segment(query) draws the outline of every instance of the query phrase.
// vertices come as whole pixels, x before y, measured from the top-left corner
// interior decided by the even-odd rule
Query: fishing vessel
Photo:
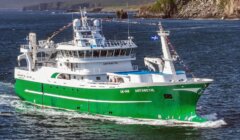
[[[83,10],[79,19],[74,19],[72,23],[73,31],[73,40],[67,42],[55,43],[50,39],[37,41],[36,33],[30,33],[28,37],[28,43],[20,46],[21,55],[18,56],[18,65],[15,69],[15,90],[17,95],[25,102],[44,107],[49,107],[70,110],[94,115],[124,117],[138,119],[169,120],[173,120],[190,123],[197,122],[205,122],[205,119],[197,115],[196,106],[198,100],[208,86],[213,80],[209,79],[193,78],[187,77],[185,71],[175,69],[174,62],[178,57],[177,53],[172,54],[168,38],[170,31],[165,31],[160,24],[158,34],[161,41],[162,57],[145,57],[143,60],[148,70],[139,70],[137,66],[133,65],[132,61],[136,60],[136,53],[137,45],[133,42],[133,38],[129,37],[125,40],[107,40],[102,33],[101,22],[97,18],[93,21],[89,21]]]

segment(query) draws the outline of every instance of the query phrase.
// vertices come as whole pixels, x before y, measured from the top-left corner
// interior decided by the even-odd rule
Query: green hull
[[[124,117],[140,118],[145,119],[158,119],[167,120],[172,119],[181,121],[196,122],[205,122],[206,120],[196,115],[196,105],[198,100],[201,95],[203,90],[208,86],[208,83],[191,84],[162,86],[155,86],[141,87],[122,89],[99,89],[77,88],[68,87],[53,85],[45,84],[34,82],[16,79],[15,88],[16,94],[23,100],[37,105],[41,105],[54,107],[72,110],[84,113],[113,116]],[[197,91],[192,90],[197,88]]]

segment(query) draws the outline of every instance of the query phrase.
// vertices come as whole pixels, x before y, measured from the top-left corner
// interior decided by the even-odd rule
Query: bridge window
[[[57,57],[63,57],[63,56],[61,52],[62,51],[58,51],[57,53]]]
[[[99,50],[95,50],[94,52],[93,50],[93,57],[99,57],[100,51]]]
[[[57,52],[57,56],[60,57],[66,57],[83,58],[90,58],[95,57],[93,58],[102,57],[111,57],[116,56],[114,57],[121,56],[128,56],[132,54],[134,54],[134,49],[118,49],[114,50],[96,50],[92,51],[94,50],[78,51],[68,51],[62,50]],[[44,54],[38,54],[38,56],[46,57],[46,56],[45,52]]]
[[[120,56],[125,56],[126,54],[126,49],[122,49],[120,52]]]
[[[107,51],[105,50],[101,50],[101,57],[106,57],[107,53]]]
[[[108,50],[107,52],[107,56],[110,57],[112,57],[114,54],[114,50]]]
[[[67,51],[69,52],[69,56],[72,57],[73,55],[71,51]]]
[[[92,57],[92,51],[85,51],[85,57],[90,58],[88,57]]]
[[[126,52],[126,56],[129,56],[131,52],[131,49],[127,49]]]
[[[78,59],[78,55],[77,51],[73,51],[74,57],[77,57]]]
[[[68,51],[64,51],[65,56],[68,57],[69,57],[69,52]]]
[[[115,51],[114,56],[119,56],[120,54],[120,50],[118,49],[116,50]]]
[[[135,53],[135,49],[131,49],[131,54],[134,54]]]
[[[78,54],[80,58],[84,58],[84,51],[78,51]]]
[[[81,32],[82,37],[85,38],[92,38],[92,32],[90,31],[86,31],[88,32]]]

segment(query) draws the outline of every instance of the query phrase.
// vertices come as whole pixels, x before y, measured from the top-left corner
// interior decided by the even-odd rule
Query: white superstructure
[[[26,45],[22,45],[20,50],[22,54],[18,58],[19,66],[15,70],[15,78],[33,81],[66,85],[72,86],[85,84],[87,85],[91,84],[112,85],[118,85],[123,84],[128,85],[136,83],[145,83],[149,84],[158,83],[191,82],[199,79],[187,79],[186,76],[185,71],[176,71],[173,63],[174,61],[170,52],[166,37],[169,35],[169,31],[164,31],[161,25],[158,34],[161,38],[162,46],[163,58],[150,58],[148,57],[144,58],[144,63],[150,71],[139,71],[137,66],[132,65],[131,61],[136,59],[135,49],[138,47],[129,36],[127,40],[107,40],[102,33],[101,23],[97,18],[90,24],[86,15],[86,12],[82,11],[81,14],[81,19],[74,19],[72,24],[74,33],[73,40],[56,44],[52,41],[50,39],[46,40],[37,41],[37,37],[35,33],[29,33],[29,43]],[[26,66],[21,65],[22,60],[26,60]]]
[[[44,69],[49,71],[49,73],[54,72],[59,74],[54,78],[69,79],[75,79],[80,81],[95,82],[107,82],[108,80],[107,72],[115,72],[134,71],[138,70],[137,66],[132,65],[131,61],[136,59],[135,53],[135,49],[137,48],[136,44],[133,42],[131,37],[127,40],[106,40],[102,33],[101,28],[101,22],[97,19],[93,21],[92,26],[88,21],[86,14],[83,10],[81,13],[81,19],[73,19],[73,32],[74,30],[73,40],[56,44],[52,41],[40,41],[37,43],[37,38],[35,33],[30,33],[28,39],[29,37],[29,44],[25,45],[22,45],[20,50],[22,54],[18,57],[19,65],[19,69],[25,69],[32,72],[39,72]],[[27,66],[21,66],[20,62],[24,59],[27,63]]]

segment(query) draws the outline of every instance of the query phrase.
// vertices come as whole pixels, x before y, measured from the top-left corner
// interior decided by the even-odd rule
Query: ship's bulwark
[[[125,117],[139,118],[146,119],[161,119],[165,120],[172,119],[181,121],[198,122],[205,122],[206,120],[196,115],[196,106],[197,102],[205,88],[208,86],[208,83],[172,85],[166,86],[154,86],[131,88],[117,89],[119,88],[105,89],[97,89],[79,88],[75,88],[53,85],[45,84],[17,79],[16,78],[15,89],[16,93],[22,100],[38,105],[48,106],[77,111],[83,113],[88,113],[102,115]]]

